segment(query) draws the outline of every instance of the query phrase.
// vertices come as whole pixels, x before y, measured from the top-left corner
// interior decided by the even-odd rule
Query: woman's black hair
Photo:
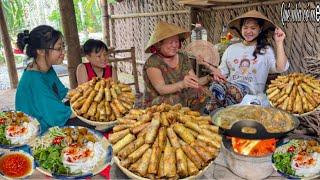
[[[104,50],[108,51],[108,49],[106,45],[103,41],[94,39],[88,39],[84,44],[82,48],[83,48],[83,51],[85,55],[89,55],[93,52],[97,53],[102,49],[106,49]]]
[[[267,34],[270,29],[263,30],[262,28],[264,24],[264,20],[262,19],[257,18],[253,18],[251,19],[255,19],[257,23],[261,29],[261,31],[257,37],[257,44],[255,49],[253,53],[253,55],[255,59],[257,58],[257,54],[261,54],[259,55],[265,54],[267,46],[271,45],[270,44],[267,40]],[[240,24],[241,29],[247,19],[250,19],[248,18],[244,19],[241,19]],[[242,37],[242,34],[241,35]]]
[[[25,30],[17,35],[17,43],[16,43],[18,48],[23,51],[26,46],[26,54],[29,58],[33,58],[35,59],[37,58],[37,54],[36,50],[39,49],[45,49],[45,50],[53,48],[57,41],[62,37],[62,33],[60,31],[56,30],[52,27],[47,25],[42,25],[35,27],[29,34],[29,30]]]

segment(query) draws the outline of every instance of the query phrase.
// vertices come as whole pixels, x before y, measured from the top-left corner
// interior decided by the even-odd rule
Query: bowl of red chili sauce
[[[29,176],[33,173],[35,166],[33,157],[29,154],[23,151],[12,151],[7,153],[3,153],[0,157],[0,178],[1,176],[7,179],[18,179],[25,178]]]

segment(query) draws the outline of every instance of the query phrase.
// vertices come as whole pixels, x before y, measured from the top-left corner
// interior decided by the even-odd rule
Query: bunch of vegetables
[[[64,142],[63,141],[65,134],[61,131],[63,130],[56,128],[54,128],[49,130],[49,140],[50,138],[49,147],[47,143],[47,145],[43,145],[43,144],[38,147],[35,148],[34,152],[34,156],[35,158],[38,162],[41,167],[47,170],[48,170],[54,174],[69,174],[70,170],[69,168],[64,166],[62,160],[62,156],[61,158],[62,151],[65,146]]]

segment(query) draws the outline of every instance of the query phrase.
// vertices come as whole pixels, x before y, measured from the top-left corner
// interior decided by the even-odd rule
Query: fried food
[[[189,177],[195,175],[213,161],[216,157],[219,151],[221,144],[221,137],[218,133],[218,127],[210,124],[211,118],[208,116],[201,116],[198,112],[185,108],[178,104],[174,106],[166,104],[162,104],[143,109],[132,109],[124,118],[125,120],[121,119],[118,124],[113,129],[114,134],[110,135],[110,141],[116,148],[115,153],[120,165],[139,176],[146,178],[176,179]],[[131,138],[132,134],[135,138]]]
[[[284,76],[279,76],[268,85],[268,89],[266,91],[269,100],[273,106],[281,109],[288,112],[299,115],[311,112],[318,108],[320,105],[319,94],[320,96],[320,81],[311,76],[300,73],[295,73]]]
[[[97,121],[105,122],[109,121],[113,121],[126,115],[133,107],[135,97],[132,92],[131,88],[127,85],[119,83],[113,82],[112,78],[108,79],[98,78],[93,78],[92,80],[86,83],[82,84],[68,94],[68,96],[70,99],[71,105],[76,114],[90,120]]]

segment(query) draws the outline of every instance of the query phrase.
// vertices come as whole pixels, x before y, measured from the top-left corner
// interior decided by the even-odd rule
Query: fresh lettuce
[[[282,172],[288,175],[295,175],[295,171],[292,169],[291,164],[291,160],[294,154],[292,153],[275,153],[273,156],[274,163],[277,169]]]
[[[64,166],[62,160],[61,154],[63,147],[59,145],[53,145],[49,147],[44,149],[39,149],[35,150],[34,156],[37,161],[38,159],[39,165],[45,169],[46,169],[55,174],[69,174],[70,170],[70,169]]]
[[[5,125],[0,125],[0,144],[5,145],[11,145],[11,144],[10,140],[6,139],[5,132],[5,127],[6,129]]]

